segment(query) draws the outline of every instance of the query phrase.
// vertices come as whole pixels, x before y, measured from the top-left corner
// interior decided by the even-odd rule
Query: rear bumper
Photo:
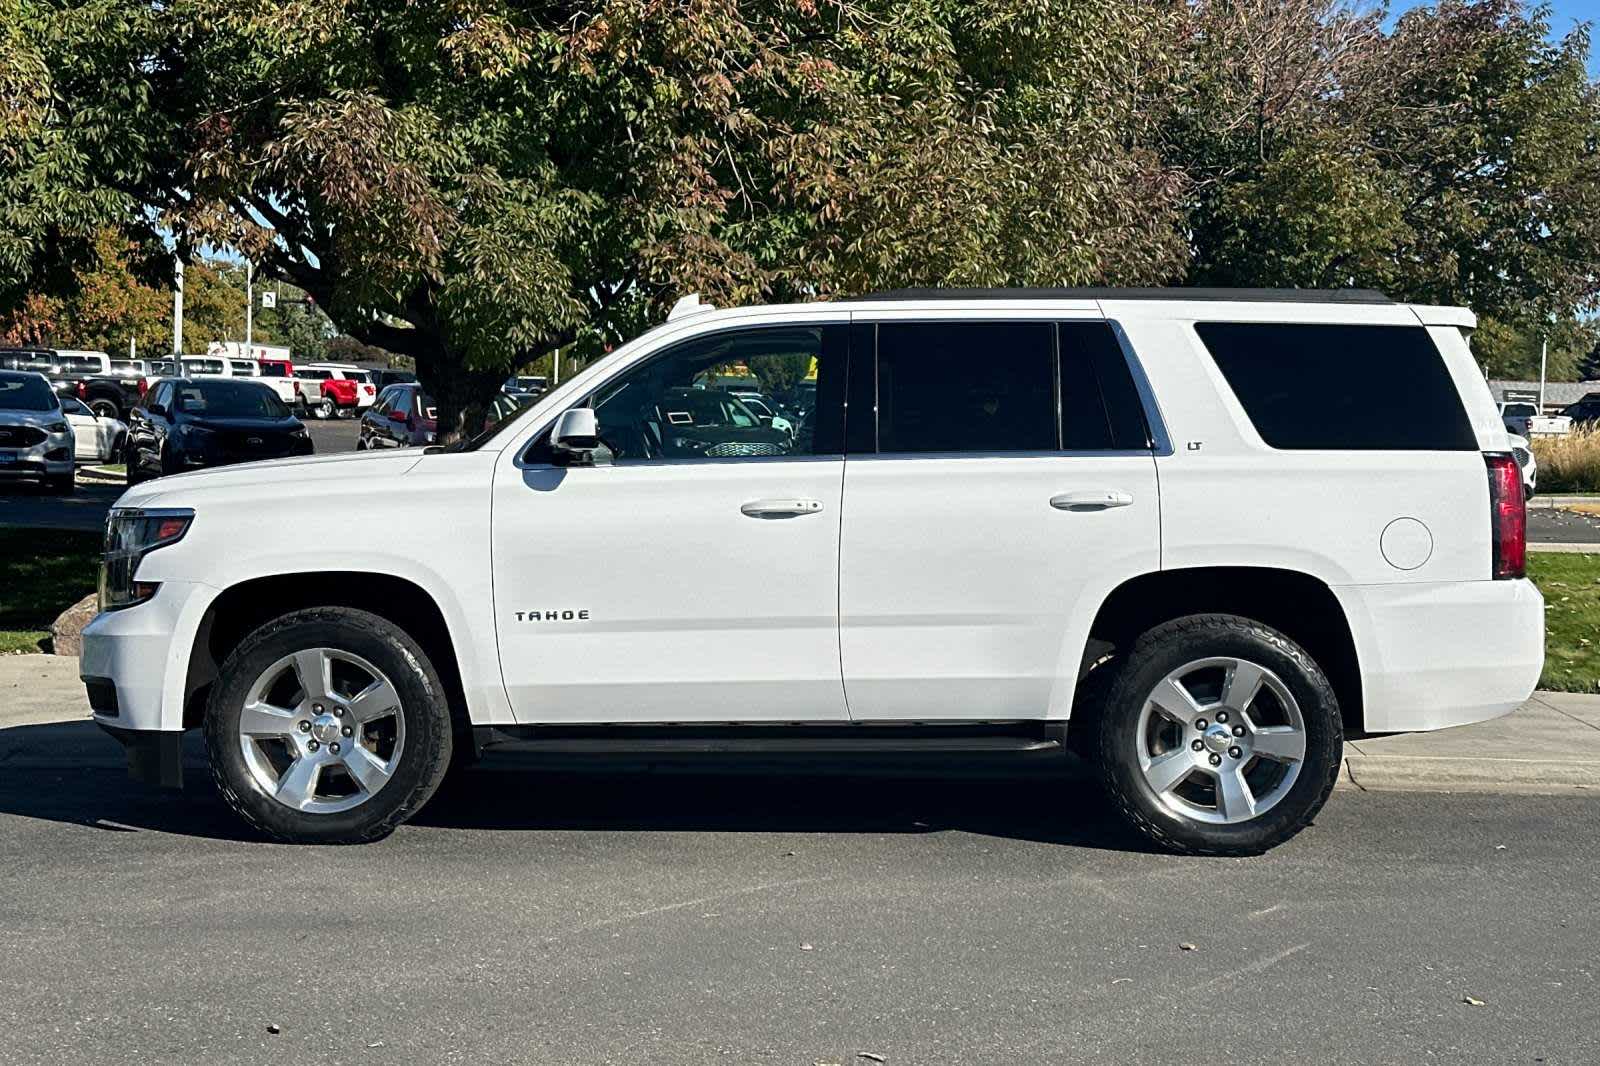
[[[1487,720],[1510,713],[1533,693],[1542,669],[1544,653],[1544,602],[1530,581],[1486,581],[1423,583],[1333,587],[1353,631],[1363,680],[1365,727],[1370,732],[1426,731]]]

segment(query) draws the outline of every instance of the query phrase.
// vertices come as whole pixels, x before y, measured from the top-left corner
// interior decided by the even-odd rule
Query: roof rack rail
[[[922,300],[1031,300],[1066,300],[1070,299],[1268,302],[1354,304],[1392,304],[1396,302],[1380,291],[1368,289],[1225,288],[1211,287],[1175,287],[991,288],[910,287],[841,298],[839,302]]]

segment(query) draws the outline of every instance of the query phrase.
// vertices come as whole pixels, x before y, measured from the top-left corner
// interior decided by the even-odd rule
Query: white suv
[[[1505,715],[1531,694],[1542,664],[1542,597],[1523,576],[1524,512],[1520,478],[1493,400],[1467,348],[1468,310],[1400,305],[1368,292],[1051,290],[898,292],[846,302],[688,311],[597,362],[515,418],[462,447],[294,459],[160,479],[127,492],[109,518],[103,610],[85,632],[81,666],[97,721],[125,742],[136,777],[179,784],[181,731],[202,727],[221,795],[251,824],[281,840],[358,841],[382,836],[428,801],[451,762],[499,745],[563,752],[776,754],[1057,752],[1072,747],[1091,759],[1119,811],[1162,847],[1210,855],[1260,852],[1307,826],[1336,783],[1345,733],[1435,729]],[[746,367],[768,395],[807,397],[793,432],[776,432],[739,405],[694,400],[729,366]],[[375,538],[370,519],[399,497],[418,507]]]

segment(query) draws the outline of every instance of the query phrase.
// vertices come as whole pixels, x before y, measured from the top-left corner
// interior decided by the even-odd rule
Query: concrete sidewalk
[[[1384,791],[1514,792],[1560,794],[1586,789],[1600,790],[1600,696],[1539,692],[1511,716],[1485,723],[1429,733],[1405,734],[1348,742],[1342,787]],[[9,765],[92,766],[123,765],[123,752],[116,742],[88,724],[88,708],[74,658],[38,655],[0,656],[0,774]],[[84,728],[65,731],[24,728],[58,723],[81,723]]]

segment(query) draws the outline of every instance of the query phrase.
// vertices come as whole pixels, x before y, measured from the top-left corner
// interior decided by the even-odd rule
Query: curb
[[[1589,494],[1585,495],[1537,495],[1527,501],[1526,506],[1531,509],[1552,509],[1571,504],[1586,503],[1600,503],[1600,494]]]
[[[1558,795],[1587,790],[1600,791],[1600,763],[1530,759],[1466,758],[1454,756],[1374,755],[1347,751],[1337,787],[1365,791],[1460,792]]]
[[[76,477],[79,481],[98,484],[120,484],[125,483],[126,478],[124,474],[120,474],[91,467],[83,467],[76,470]]]
[[[1525,549],[1530,552],[1563,553],[1578,553],[1583,554],[1600,553],[1600,543],[1542,543],[1528,542]]]

